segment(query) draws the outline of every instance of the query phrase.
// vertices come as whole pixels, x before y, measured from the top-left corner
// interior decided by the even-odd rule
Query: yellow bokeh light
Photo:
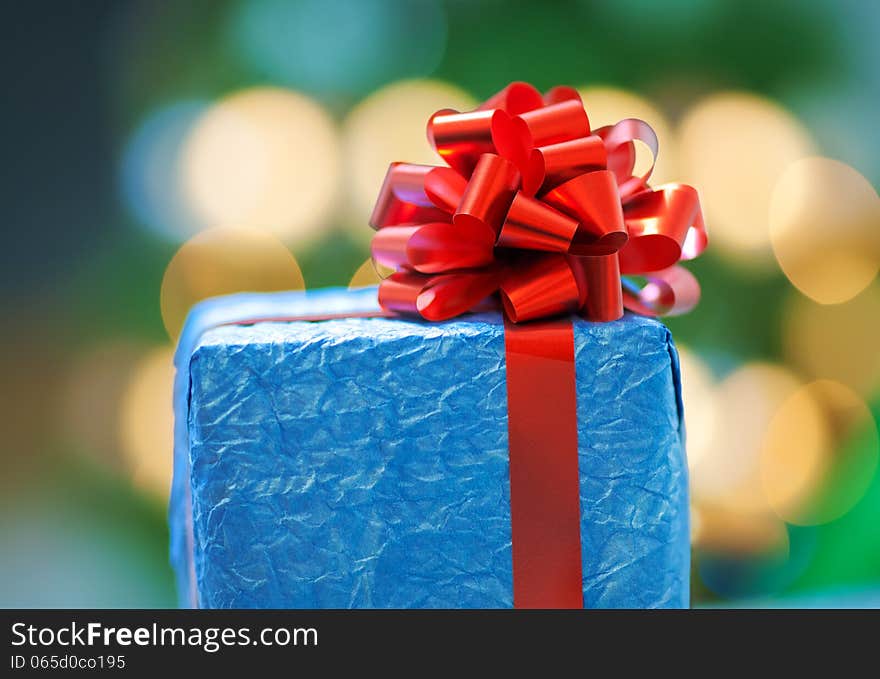
[[[645,98],[631,92],[611,87],[597,87],[581,87],[579,91],[589,118],[591,128],[595,129],[607,125],[611,125],[627,118],[636,118],[644,120],[654,129],[659,141],[659,151],[656,165],[650,182],[655,185],[682,180],[677,175],[677,145],[675,135],[666,115]],[[648,169],[650,162],[650,154],[641,152],[637,148],[636,175],[642,174]]]
[[[169,346],[152,350],[135,365],[131,379],[122,398],[118,427],[123,453],[136,485],[163,498],[167,497],[171,484],[173,453],[173,420],[172,397],[174,376],[173,351]]]
[[[880,435],[874,415],[866,403],[851,388],[832,380],[819,380],[810,385],[815,397],[823,406],[832,436],[832,455],[827,466],[822,491],[811,499],[810,505],[803,510],[797,520],[805,524],[827,523],[844,515],[862,498],[872,483],[880,456]]]
[[[702,518],[699,508],[695,505],[691,505],[690,510],[690,538],[692,544],[698,544],[704,529]]]
[[[770,422],[764,441],[761,457],[761,476],[765,497],[771,509],[779,516],[789,522],[797,523],[795,518],[812,493],[816,491],[829,460],[831,442],[829,431],[821,404],[815,399],[812,384],[801,388],[782,403]]]
[[[297,93],[277,88],[255,88],[238,93],[220,101],[199,119],[185,144],[182,161],[185,194],[196,214],[210,227],[258,228],[271,231],[287,242],[295,242],[314,236],[333,208],[339,181],[339,154],[337,134],[332,120],[315,102]]]
[[[710,96],[694,106],[682,121],[678,136],[681,179],[699,189],[715,250],[735,261],[757,268],[769,266],[772,262],[768,221],[772,190],[785,169],[796,160],[814,153],[814,146],[808,131],[794,116],[778,105],[764,98],[748,93],[726,92]]]
[[[880,200],[870,183],[855,170],[844,163],[821,157],[810,157],[792,163],[781,176],[773,191],[769,215],[770,232],[773,249],[780,266],[792,283],[802,292],[820,303],[840,303],[855,296],[871,282],[880,267]]]
[[[718,422],[714,379],[710,370],[700,358],[685,347],[678,345],[678,351],[680,360],[682,395],[684,406],[687,437],[687,449],[688,465],[691,470],[695,469],[703,459],[712,454]]]
[[[773,554],[779,556],[788,556],[790,549],[789,537],[785,523],[773,514],[745,514],[714,506],[701,506],[692,508],[692,518],[695,528],[692,532],[692,543],[697,549],[717,555],[726,555],[737,557]]]
[[[192,305],[209,297],[237,292],[294,290],[304,288],[303,276],[293,254],[272,234],[254,230],[215,228],[198,234],[183,245],[168,264],[162,282],[160,303],[163,321],[170,336],[176,338]]]
[[[845,514],[862,496],[867,489],[876,469],[880,442],[875,422],[869,408],[855,392],[838,382],[827,380],[819,380],[802,387],[782,405],[771,423],[762,457],[762,482],[769,505],[780,517],[793,524],[810,525],[829,522]],[[825,492],[825,486],[833,485],[836,473],[846,473],[845,482],[831,492]],[[860,445],[848,451],[846,444],[853,433],[863,433]]]
[[[786,359],[811,378],[827,378],[836,380],[850,387],[863,396],[872,396],[880,386],[880,302],[880,286],[875,282],[851,300],[837,305],[820,305],[796,293],[792,294],[785,307],[783,326],[783,346]]]
[[[348,115],[343,128],[343,147],[346,160],[348,209],[354,230],[367,240],[373,232],[366,226],[389,164],[395,161],[441,165],[442,161],[426,140],[426,124],[431,115],[439,109],[448,108],[464,111],[474,108],[477,102],[464,91],[450,84],[429,80],[410,80],[392,84],[376,92],[363,101]]]
[[[368,259],[360,266],[352,277],[348,286],[350,289],[368,286],[376,285],[393,272],[393,270],[380,264],[376,263],[371,259]]]
[[[712,444],[706,454],[694,468],[691,475],[692,490],[696,501],[705,501],[746,512],[761,512],[767,509],[759,477],[760,459],[765,437],[772,419],[780,407],[800,386],[799,379],[782,367],[763,363],[748,363],[728,376],[718,385],[716,392],[716,412],[718,417]]]

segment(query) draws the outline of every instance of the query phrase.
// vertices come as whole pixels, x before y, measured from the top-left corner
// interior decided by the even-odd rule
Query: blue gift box
[[[308,314],[361,312],[376,309],[374,287],[360,290],[236,295],[203,302],[190,314],[176,354],[174,479],[170,509],[172,561],[176,571],[182,605],[203,607],[342,608],[354,607],[453,608],[511,607],[513,602],[504,326],[499,313],[475,314],[439,324],[387,318],[346,318],[318,322],[266,320]],[[655,320],[630,315],[609,324],[574,319],[578,425],[583,598],[586,608],[687,607],[689,600],[689,540],[687,478],[677,355],[667,328]]]

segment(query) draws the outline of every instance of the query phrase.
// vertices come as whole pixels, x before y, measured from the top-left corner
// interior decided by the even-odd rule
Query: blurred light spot
[[[771,265],[768,217],[772,190],[783,171],[794,161],[813,153],[813,145],[808,132],[795,117],[773,102],[752,94],[729,92],[711,96],[696,105],[683,120],[679,132],[679,146],[682,175],[681,180],[698,187],[714,245],[719,253],[741,263],[758,268]]]
[[[435,69],[443,57],[446,41],[446,17],[439,1],[375,0],[366,3],[359,0],[244,0],[233,13],[231,28],[233,40],[245,59],[258,74],[271,80],[315,92],[367,92],[392,79],[427,75]]]
[[[205,231],[192,238],[179,249],[166,268],[161,287],[161,313],[166,328],[171,338],[176,338],[191,306],[199,301],[213,296],[248,291],[271,291],[304,289],[304,282],[302,274],[294,256],[278,239],[266,232],[220,228]]]
[[[118,425],[124,453],[134,481],[136,485],[161,497],[168,496],[172,477],[173,429],[172,392],[174,379],[173,350],[169,347],[161,347],[150,352],[135,365],[131,379],[122,398],[120,417]]]
[[[764,441],[761,457],[761,475],[765,496],[770,507],[779,516],[789,522],[798,523],[795,518],[811,494],[815,492],[829,463],[830,447],[830,434],[821,405],[813,396],[815,382],[801,388],[782,403],[770,422]]]
[[[75,445],[76,449],[112,469],[123,471],[125,464],[121,451],[118,427],[120,403],[131,375],[132,367],[144,352],[133,344],[118,342],[100,345],[76,361],[69,374],[62,398],[62,429],[65,437]]]
[[[186,144],[184,160],[185,191],[195,211],[207,225],[265,229],[271,231],[287,242],[296,242],[316,235],[323,220],[328,218],[336,194],[339,167],[337,138],[332,120],[316,103],[301,95],[280,89],[260,88],[240,92],[219,102],[198,121]]]
[[[659,151],[656,165],[650,181],[653,185],[682,180],[677,175],[677,141],[667,117],[653,104],[644,98],[628,91],[607,87],[587,87],[579,90],[589,118],[591,128],[595,129],[607,125],[611,125],[627,118],[635,118],[642,119],[650,125],[658,136],[659,144]],[[637,147],[636,175],[643,174],[650,165],[650,154]]]
[[[826,304],[839,303],[855,296],[871,282],[880,267],[880,200],[870,183],[855,170],[844,164],[827,158],[811,157],[794,162],[783,173],[773,191],[769,214],[770,232],[774,252],[781,267],[793,284],[802,292],[818,302]]]
[[[783,346],[786,359],[811,378],[829,378],[844,383],[863,396],[871,396],[880,385],[880,285],[874,283],[850,301],[835,305],[819,305],[798,294],[792,294],[785,308],[783,324]]]
[[[373,94],[358,105],[349,115],[344,124],[344,152],[346,163],[349,207],[355,232],[367,239],[372,233],[367,224],[389,164],[396,161],[441,165],[442,161],[429,145],[426,136],[426,124],[431,114],[444,107],[463,111],[473,108],[477,104],[468,94],[453,85],[431,80],[415,80],[395,83]]]
[[[692,544],[698,544],[703,530],[702,516],[698,507],[694,505],[691,505],[690,510],[690,539]]]
[[[784,522],[771,513],[743,513],[720,507],[710,505],[694,507],[697,530],[692,533],[694,546],[699,549],[716,555],[743,556],[772,553],[781,556],[787,556],[789,548],[789,536]]]
[[[855,392],[840,383],[829,380],[819,380],[806,386],[787,402],[774,422],[777,436],[776,445],[765,452],[763,475],[765,490],[775,511],[788,522],[800,525],[814,525],[829,522],[842,516],[854,506],[868,489],[877,467],[880,444],[876,423],[869,408]],[[808,409],[816,411],[822,419],[824,431],[817,431],[809,423]],[[801,481],[800,493],[791,493],[792,485],[805,475],[804,469],[810,465],[807,482]],[[820,447],[819,455],[809,449]],[[811,441],[808,437],[812,433],[818,441]]]
[[[207,107],[204,102],[188,101],[177,103],[159,110],[146,118],[128,142],[122,158],[121,177],[123,197],[128,208],[139,222],[164,238],[177,242],[184,240],[199,229],[199,220],[188,204],[183,192],[181,165],[183,145],[194,124]]]
[[[800,385],[798,379],[784,368],[765,363],[751,363],[743,366],[725,378],[716,390],[717,427],[711,448],[692,471],[691,478],[694,500],[709,502],[742,512],[761,512],[768,510],[760,482],[759,469],[762,447],[772,419],[781,405]]]
[[[380,264],[375,263],[372,259],[368,259],[360,266],[351,279],[348,286],[350,289],[355,288],[376,285],[393,272],[393,270]]]
[[[685,347],[678,345],[678,350],[680,361],[682,393],[685,411],[685,418],[687,437],[687,453],[689,468],[692,470],[698,466],[701,460],[712,454],[718,423],[714,378],[708,366],[695,354]]]

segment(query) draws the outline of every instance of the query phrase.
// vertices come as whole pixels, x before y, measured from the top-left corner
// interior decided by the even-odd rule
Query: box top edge
[[[471,335],[473,330],[495,327],[500,334],[504,329],[499,311],[471,314],[439,323],[417,319],[383,318],[336,319],[317,322],[264,320],[259,319],[326,313],[367,313],[379,310],[376,298],[376,286],[351,290],[340,288],[326,288],[310,291],[293,291],[266,293],[241,293],[203,300],[192,308],[179,338],[175,361],[179,367],[187,363],[194,353],[203,346],[215,346],[231,340],[239,347],[247,337],[255,343],[276,343],[293,337],[297,326],[322,326],[340,331],[329,336],[339,337],[344,333],[350,334],[357,325],[368,323],[393,337],[410,337],[452,330],[463,335]],[[593,322],[573,316],[576,332],[584,332],[597,338],[607,338],[623,328],[639,327],[660,331],[662,339],[669,342],[669,332],[661,320],[627,313],[621,320],[604,323]],[[314,338],[316,334],[311,330],[306,336]]]

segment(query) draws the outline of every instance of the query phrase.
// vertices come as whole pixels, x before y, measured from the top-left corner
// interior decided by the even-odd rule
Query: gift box
[[[371,608],[474,608],[514,606],[516,587],[552,585],[554,555],[542,552],[543,531],[554,533],[553,524],[522,527],[556,501],[555,480],[542,490],[548,502],[529,496],[530,474],[513,465],[513,439],[530,414],[512,410],[510,337],[499,311],[478,312],[443,322],[377,316],[376,288],[298,293],[244,294],[204,301],[190,314],[176,354],[174,479],[170,509],[171,549],[182,605],[196,607]],[[574,512],[577,604],[590,608],[687,607],[689,600],[689,543],[687,473],[677,355],[668,330],[658,321],[629,313],[619,320],[598,324],[573,315],[575,405],[569,513]],[[531,445],[538,460],[552,457],[557,442]]]

